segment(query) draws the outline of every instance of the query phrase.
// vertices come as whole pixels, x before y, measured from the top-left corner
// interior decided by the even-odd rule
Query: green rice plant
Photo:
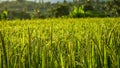
[[[8,61],[6,49],[4,39],[4,35],[3,37],[1,30],[0,32],[0,36],[2,45],[1,54],[2,52],[1,57],[1,68],[4,67],[4,68],[8,68],[9,66],[8,65]],[[5,66],[4,64],[5,62]]]
[[[120,66],[120,49],[119,51],[120,45],[120,23],[119,18],[75,18],[77,19],[71,18],[66,19],[60,18],[58,19],[48,19],[22,20],[4,21],[0,21],[0,68],[119,68]]]

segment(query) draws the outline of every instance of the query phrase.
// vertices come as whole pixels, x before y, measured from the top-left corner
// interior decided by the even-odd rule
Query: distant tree
[[[68,1],[64,0],[64,3],[68,3],[66,2]]]
[[[55,16],[58,17],[69,15],[69,6],[66,4],[60,4],[54,11]]]
[[[116,5],[116,10],[119,16],[120,16],[120,0],[114,0],[114,5]]]
[[[93,10],[93,6],[90,4],[85,4],[84,6],[84,10],[85,12],[89,10]]]
[[[19,2],[24,2],[26,0],[16,0]]]
[[[0,17],[2,20],[6,20],[8,15],[8,11],[7,10],[3,10],[1,14],[0,13]]]
[[[71,13],[70,11],[70,15],[69,13],[70,17],[78,18],[79,17],[84,17],[85,16],[84,13],[85,13],[84,10],[84,5],[83,5],[79,7],[74,6],[74,9]]]
[[[107,4],[107,12],[109,16],[120,16],[120,0],[111,0],[113,1],[108,1]]]

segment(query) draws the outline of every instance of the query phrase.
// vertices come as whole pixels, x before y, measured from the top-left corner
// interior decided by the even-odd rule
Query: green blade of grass
[[[5,63],[5,67],[8,68],[8,64],[7,55],[5,44],[4,38],[1,31],[0,32],[0,36],[2,43],[2,47],[4,58]]]

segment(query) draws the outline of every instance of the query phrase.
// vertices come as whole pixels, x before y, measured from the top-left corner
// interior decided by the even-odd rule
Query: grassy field
[[[26,20],[22,20],[4,21],[0,21],[0,68],[120,68],[120,18],[88,18],[74,19],[70,18],[72,19],[46,19]]]

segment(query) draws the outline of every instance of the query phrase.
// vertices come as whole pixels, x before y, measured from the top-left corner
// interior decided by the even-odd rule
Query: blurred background
[[[0,0],[0,20],[4,19],[8,20],[17,19],[27,19],[44,18],[56,18],[60,17],[67,18],[72,17],[72,18],[89,17],[119,17],[120,15],[120,0]]]

